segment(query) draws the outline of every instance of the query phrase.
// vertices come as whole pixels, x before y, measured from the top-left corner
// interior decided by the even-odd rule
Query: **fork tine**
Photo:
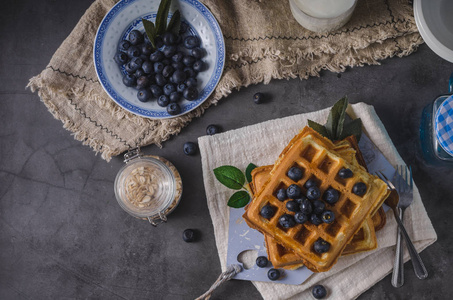
[[[390,189],[395,190],[395,186],[392,183],[381,171],[377,171],[375,174],[382,180],[387,184]]]

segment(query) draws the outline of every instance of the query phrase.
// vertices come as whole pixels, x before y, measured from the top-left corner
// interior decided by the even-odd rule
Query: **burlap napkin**
[[[103,90],[97,78],[93,62],[93,43],[99,23],[117,0],[96,0],[86,12],[68,37],[58,49],[45,69],[37,76],[30,79],[29,87],[34,91],[38,91],[40,97],[54,117],[62,121],[65,128],[73,132],[75,138],[90,146],[106,160],[129,149],[154,143],[159,145],[172,135],[176,134],[194,118],[202,115],[205,109],[227,95],[234,89],[262,82],[268,83],[273,78],[306,78],[319,75],[319,71],[326,69],[336,72],[344,71],[347,66],[362,66],[366,64],[378,64],[379,60],[394,56],[405,56],[413,52],[422,41],[415,24],[411,6],[404,0],[360,0],[350,22],[343,28],[327,34],[316,34],[302,28],[292,17],[288,1],[262,0],[202,0],[219,22],[224,36],[226,48],[226,60],[224,73],[214,93],[201,107],[186,115],[168,120],[153,120],[133,115],[115,104]]]
[[[207,202],[214,228],[216,243],[220,259],[222,270],[226,270],[226,263],[228,235],[229,209],[226,203],[232,192],[216,180],[212,170],[217,167],[224,165],[232,165],[244,170],[250,162],[259,166],[273,164],[280,153],[293,136],[307,124],[307,118],[323,124],[326,120],[329,109],[273,120],[212,136],[202,137],[198,139],[202,160],[202,166]],[[286,285],[274,283],[252,282],[265,299],[284,299],[289,298],[310,299],[311,287],[316,283],[324,284],[329,290],[329,299],[354,299],[392,271],[395,249],[397,224],[390,210],[387,214],[387,223],[383,229],[377,232],[378,248],[372,251],[340,258],[337,264],[329,272],[313,274],[305,283],[298,285]],[[362,103],[349,106],[348,113],[353,117],[360,117],[368,135],[393,166],[404,163],[395,148],[373,107]],[[420,195],[415,186],[413,203],[407,210],[405,217],[406,228],[416,248],[419,252],[436,241],[437,236],[421,200]],[[410,259],[406,250],[405,260]]]

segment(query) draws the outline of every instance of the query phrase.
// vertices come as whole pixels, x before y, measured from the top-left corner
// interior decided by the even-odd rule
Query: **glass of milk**
[[[319,32],[329,32],[340,28],[346,24],[351,17],[356,5],[357,0],[289,0],[291,12],[298,23],[310,31]]]

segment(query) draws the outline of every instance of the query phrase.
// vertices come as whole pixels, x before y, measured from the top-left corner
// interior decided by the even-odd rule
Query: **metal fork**
[[[398,179],[402,177],[397,174],[396,177],[398,182],[399,190],[397,190],[391,181],[381,172],[376,172],[376,175],[382,179],[387,184],[389,189],[398,193],[398,197],[389,197],[385,202],[392,210],[399,227],[399,231],[402,235],[406,243],[411,259],[416,276],[420,279],[425,279],[428,275],[427,271],[408,234],[400,218],[398,211],[400,201],[405,208],[412,202],[412,199],[407,200],[406,198],[412,198],[413,192],[412,176],[410,184],[407,183],[407,176],[403,179]],[[403,271],[403,265],[404,263],[399,253],[396,254],[392,279],[392,284],[394,287],[398,287],[402,286],[404,282]],[[401,242],[400,247],[401,249]]]

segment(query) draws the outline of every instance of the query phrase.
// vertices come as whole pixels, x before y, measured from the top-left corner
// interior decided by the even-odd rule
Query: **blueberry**
[[[156,73],[160,73],[158,74],[162,73],[162,72],[164,68],[164,64],[161,62],[157,62],[155,63],[154,64],[154,72]]]
[[[158,50],[156,51],[150,55],[150,60],[153,62],[158,62],[164,59],[164,54],[160,51]]]
[[[292,169],[291,167],[287,173],[287,176],[294,181],[298,181],[302,178],[303,174],[303,170],[297,167],[292,167]]]
[[[259,92],[257,93],[255,93],[253,97],[253,99],[256,104],[261,104],[263,102],[264,98],[264,94]]]
[[[132,68],[130,65],[130,63],[127,63],[123,66],[125,67],[125,71],[129,74],[134,74],[136,71],[136,69]]]
[[[292,200],[286,203],[286,207],[289,211],[294,212],[298,212],[299,210],[299,205],[296,201]]]
[[[185,33],[189,28],[189,25],[184,22],[181,22],[179,32],[181,34]]]
[[[183,92],[183,97],[188,100],[191,101],[196,100],[198,97],[199,96],[197,88],[193,87],[187,87]]]
[[[192,155],[196,154],[198,148],[196,143],[190,142],[186,142],[183,147],[183,150],[184,154],[188,155]],[[171,106],[172,104],[168,105]]]
[[[292,199],[296,199],[300,197],[301,193],[302,192],[300,187],[299,186],[295,184],[291,184],[287,189],[286,191],[288,198]]]
[[[167,113],[169,113],[171,115],[179,115],[177,114],[181,113],[181,108],[178,103],[170,103],[167,107]]]
[[[129,38],[130,43],[133,45],[137,45],[141,43],[143,43],[144,39],[143,35],[140,31],[136,30],[132,30],[129,34],[128,38]]]
[[[305,214],[308,215],[310,215],[311,214],[313,210],[313,206],[311,202],[307,199],[304,199],[300,205],[300,211]]]
[[[135,77],[138,78],[142,76],[145,76],[146,75],[142,68],[140,68],[136,70],[134,74]]]
[[[332,205],[336,203],[339,199],[339,193],[336,189],[332,188],[329,188],[324,192],[323,197],[324,201]]]
[[[300,205],[301,204],[306,200],[308,199],[303,195],[302,195],[298,198],[294,200]]]
[[[170,65],[166,65],[163,70],[162,73],[163,76],[167,78],[171,76],[173,74],[174,70],[174,68]]]
[[[127,56],[128,55],[122,52],[118,52],[115,56],[114,59],[117,64],[122,65],[128,62],[129,57]]]
[[[128,49],[130,48],[131,44],[130,42],[126,40],[122,40],[119,44],[118,50],[120,51],[127,52]]]
[[[182,60],[183,64],[188,67],[193,66],[196,60],[193,56],[187,55],[185,55]]]
[[[290,228],[295,226],[296,224],[293,216],[288,214],[283,214],[279,219],[279,223],[282,227],[286,228]]]
[[[184,53],[180,51],[176,52],[172,57],[173,58],[171,58],[173,62],[182,62],[183,56],[184,58]]]
[[[170,102],[169,97],[165,95],[161,95],[157,100],[157,104],[161,107],[166,107]]]
[[[203,61],[199,60],[198,60],[194,62],[192,66],[194,70],[195,71],[197,72],[201,72],[205,69],[205,65]]]
[[[308,219],[308,216],[305,214],[301,212],[297,212],[294,217],[296,223],[300,224],[304,224]]]
[[[314,186],[313,186],[309,188],[308,187],[307,193],[306,195],[308,199],[313,200],[318,200],[321,195],[321,193],[318,187]]]
[[[185,67],[183,63],[181,62],[174,62],[171,64],[172,66],[175,70],[179,70],[183,71],[183,70]]]
[[[258,256],[260,257],[257,257],[256,261],[256,265],[261,268],[265,268],[268,264],[269,262],[267,258],[268,257],[262,256]]]
[[[204,49],[200,48],[193,48],[192,50],[191,48],[190,54],[197,59],[201,59],[205,54],[205,53]]]
[[[200,41],[197,36],[187,36],[184,40],[184,47],[188,49],[192,49],[199,46],[200,45]]]
[[[149,78],[145,76],[140,76],[142,77],[137,78],[137,88],[140,89],[145,88],[149,86],[150,82]]]
[[[197,79],[193,77],[189,77],[191,78],[187,78],[187,81],[186,79],[185,83],[187,87],[196,87],[197,85]]]
[[[147,43],[144,43],[140,45],[139,48],[142,54],[148,56],[149,58],[149,56],[152,52],[153,48],[151,44]]]
[[[206,133],[209,135],[213,135],[221,132],[221,128],[219,126],[212,124],[210,125],[208,125],[206,129]]]
[[[313,213],[318,215],[322,213],[325,209],[325,203],[320,200],[317,200],[313,201]]]
[[[307,180],[304,186],[307,189],[311,187],[317,186],[316,181],[312,179],[308,179],[310,180]]]
[[[154,71],[154,67],[153,63],[149,61],[145,61],[144,63],[143,61],[142,68],[145,74],[152,74]]]
[[[156,74],[155,76],[155,80],[157,85],[162,87],[166,85],[168,81],[167,80],[162,74]]]
[[[335,218],[335,216],[333,212],[329,210],[327,210],[322,213],[321,218],[324,223],[330,224],[334,222]]]
[[[287,192],[287,190],[283,188],[278,190],[276,196],[278,200],[283,201],[287,199],[288,199]]]
[[[134,71],[134,72],[140,68],[141,68],[142,64],[143,64],[143,60],[139,57],[133,57],[129,63],[128,63],[130,68]]]
[[[273,281],[274,281],[279,279],[281,275],[280,276],[280,271],[277,269],[271,268],[268,272],[268,278]]]
[[[171,93],[176,91],[176,88],[174,84],[167,84],[163,87],[163,91],[165,95],[169,96]]]
[[[133,75],[127,74],[123,76],[123,81],[124,85],[126,85],[128,87],[134,87],[136,84],[136,77]]]
[[[323,223],[321,218],[318,216],[320,215],[312,214],[310,216],[310,222],[314,225],[319,225]]]
[[[179,102],[179,101],[181,98],[181,94],[176,91],[172,92],[169,96],[170,103],[174,103]]]
[[[176,52],[177,51],[177,47],[173,45],[169,46],[165,46],[165,48],[163,50],[164,56],[168,58],[172,57]],[[170,60],[169,61],[170,63]]]
[[[138,91],[137,96],[138,100],[142,102],[147,102],[150,98],[151,100],[152,95],[151,91],[149,89],[143,88]]]
[[[177,37],[171,32],[165,32],[162,36],[163,43],[168,46],[171,45],[175,44],[177,40]]]
[[[159,98],[163,93],[162,88],[160,86],[156,85],[151,85],[150,89],[152,93],[155,98]]]
[[[194,230],[190,229],[185,229],[183,233],[183,240],[186,242],[191,242],[195,241],[196,238],[196,234]]]
[[[359,196],[363,196],[366,192],[367,191],[367,187],[365,183],[361,182],[357,182],[353,187],[353,193]]]
[[[183,70],[188,78],[193,78],[197,76],[197,72],[194,71],[193,68],[189,67],[185,67]]]
[[[141,53],[138,47],[133,45],[128,48],[127,53],[129,57],[136,57],[140,56]]]
[[[275,209],[271,206],[269,205],[264,205],[260,211],[260,215],[265,218],[268,219],[272,218],[275,213]]]
[[[315,252],[319,253],[320,254],[328,252],[330,248],[330,244],[326,241],[321,238],[319,238],[314,244],[314,248]]]
[[[156,48],[160,48],[164,46],[164,43],[161,36],[157,36],[155,39],[155,44]]]
[[[353,172],[349,169],[343,168],[338,172],[338,176],[343,179],[350,178],[353,176]]]
[[[180,93],[184,93],[183,92],[186,88],[187,86],[183,83],[179,83],[181,84],[178,84],[176,88],[178,89],[176,90]]]
[[[312,295],[317,299],[322,299],[327,296],[327,292],[324,286],[322,285],[315,285],[312,290]]]
[[[172,76],[174,82],[178,84],[185,82],[186,76],[185,72],[180,70],[175,70]]]

